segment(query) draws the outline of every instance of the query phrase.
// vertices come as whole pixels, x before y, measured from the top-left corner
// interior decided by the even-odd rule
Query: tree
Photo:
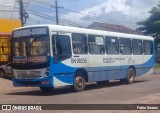
[[[160,46],[159,48],[160,44],[160,1],[158,5],[154,7],[149,11],[150,15],[146,20],[139,22],[136,23],[139,25],[140,25],[140,27],[136,29],[139,31],[147,35],[150,35],[156,38],[155,41],[155,45],[156,43],[155,48],[156,52],[157,56],[156,54],[157,60],[156,58],[157,62],[160,54],[159,53]]]
[[[136,29],[138,30],[145,34],[154,36],[158,37],[160,34],[160,1],[159,4],[155,7],[152,8],[150,12],[149,10],[150,15],[146,20],[139,22],[136,23],[139,25],[140,25],[140,27]]]

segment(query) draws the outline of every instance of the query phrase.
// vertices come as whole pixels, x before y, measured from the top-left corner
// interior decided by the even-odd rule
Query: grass
[[[160,69],[160,63],[156,63],[155,65],[155,69],[156,68]]]

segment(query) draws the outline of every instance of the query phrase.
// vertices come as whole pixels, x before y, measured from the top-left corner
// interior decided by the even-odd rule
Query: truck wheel
[[[41,91],[45,92],[46,93],[51,93],[53,91],[53,87],[40,87]]]
[[[78,91],[83,91],[85,88],[85,78],[83,73],[79,71],[77,73],[76,71],[74,78],[74,82],[73,87],[75,91],[80,92]]]
[[[0,70],[0,77],[3,78],[5,77],[5,72],[2,70]]]

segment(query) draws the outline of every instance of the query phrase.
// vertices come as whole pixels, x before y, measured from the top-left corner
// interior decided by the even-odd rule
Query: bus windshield
[[[22,37],[18,38],[14,38],[13,41],[13,63],[18,64],[26,63],[29,64],[40,63],[44,63],[48,61],[49,55],[49,38],[47,37],[37,36],[33,36],[35,37],[24,38]]]

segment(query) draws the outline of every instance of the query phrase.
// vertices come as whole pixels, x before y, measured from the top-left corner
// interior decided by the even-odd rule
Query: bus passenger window
[[[74,33],[72,34],[72,38],[73,52],[75,54],[87,54],[88,52],[87,39],[86,35],[84,34],[80,34]]]
[[[69,36],[65,35],[57,35],[56,38],[56,49],[57,53],[56,56],[59,62],[59,59],[61,61],[67,59],[71,57],[71,47],[70,40]]]
[[[122,55],[128,55],[132,54],[131,41],[131,39],[124,38],[120,38],[119,40],[120,44],[120,51]]]
[[[152,41],[148,41],[144,40],[143,43],[144,55],[149,55],[153,54],[153,49],[152,51],[153,47]]]
[[[132,47],[134,56],[135,55],[142,55],[143,53],[142,49],[143,51],[142,46],[142,40],[137,39],[133,39],[132,42]]]
[[[105,37],[106,53],[109,54],[119,54],[119,45],[118,38],[116,37]]]
[[[103,36],[102,36],[88,35],[88,40],[89,48],[89,52],[92,54],[104,54],[105,53],[104,40]]]

